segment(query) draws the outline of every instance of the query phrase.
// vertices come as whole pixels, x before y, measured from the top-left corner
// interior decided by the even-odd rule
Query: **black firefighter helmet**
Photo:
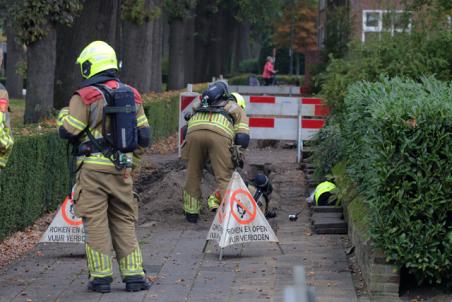
[[[209,88],[202,93],[202,99],[203,105],[210,105],[220,100],[226,100],[229,96],[228,85],[223,81],[217,81],[210,85]]]

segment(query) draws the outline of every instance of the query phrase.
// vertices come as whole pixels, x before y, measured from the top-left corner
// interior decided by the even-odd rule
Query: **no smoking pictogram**
[[[81,219],[74,214],[74,204],[72,200],[67,197],[66,198],[62,206],[61,212],[63,217],[64,221],[70,225],[77,226],[83,224],[82,219]]]
[[[230,207],[232,215],[238,223],[243,225],[248,224],[254,220],[256,216],[257,212],[257,206],[251,194],[247,190],[241,189],[237,189],[239,190],[234,191],[231,197],[230,202]]]
[[[226,215],[226,201],[228,197],[230,194],[230,190],[226,190],[223,197],[218,210],[218,219],[220,224],[222,224]]]

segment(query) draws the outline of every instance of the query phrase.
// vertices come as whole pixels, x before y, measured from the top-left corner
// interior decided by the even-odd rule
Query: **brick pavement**
[[[144,260],[149,274],[159,276],[150,291],[134,293],[126,293],[119,277],[114,278],[111,294],[90,293],[86,289],[87,283],[84,251],[82,245],[42,244],[21,260],[11,265],[0,273],[0,302],[13,301],[67,301],[88,302],[125,301],[129,302],[142,301],[160,301],[170,302],[191,301],[195,302],[210,301],[283,301],[284,287],[293,284],[293,266],[303,264],[307,274],[307,282],[316,288],[317,301],[357,301],[343,246],[341,235],[311,235],[308,211],[303,201],[304,194],[302,173],[294,168],[293,150],[286,156],[279,156],[285,160],[272,164],[275,174],[273,178],[275,190],[272,202],[279,207],[278,217],[271,222],[286,254],[282,256],[275,244],[252,244],[235,246],[226,248],[223,261],[218,261],[218,250],[213,243],[209,245],[207,254],[201,253],[213,215],[205,213],[201,222],[197,226],[186,223],[181,214],[174,214],[164,223],[158,223],[154,226],[150,223],[143,224],[138,229]],[[267,151],[253,154],[251,161],[261,162],[263,158],[273,158]],[[303,211],[296,222],[290,222],[287,217],[288,213],[296,212],[302,207]],[[119,275],[116,266],[115,276]]]

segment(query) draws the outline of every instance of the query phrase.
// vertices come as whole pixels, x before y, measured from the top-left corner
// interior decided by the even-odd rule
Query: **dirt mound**
[[[182,215],[183,212],[182,207],[182,192],[186,176],[186,169],[182,161],[178,159],[168,162],[164,166],[151,170],[145,170],[140,177],[138,190],[141,196],[139,225],[150,221],[156,221],[160,222],[168,219],[168,215]],[[207,205],[206,198],[216,189],[215,180],[212,174],[205,171],[201,188],[203,195],[203,200],[202,207],[206,209]]]

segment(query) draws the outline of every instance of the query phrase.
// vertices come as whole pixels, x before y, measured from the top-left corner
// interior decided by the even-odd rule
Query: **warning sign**
[[[41,239],[40,242],[68,243],[84,243],[86,235],[84,229],[82,219],[76,216],[74,212],[74,204],[72,198],[66,197],[63,203],[58,210],[57,214]]]
[[[234,172],[223,199],[208,233],[207,240],[213,240],[219,243],[220,248],[235,244],[253,242],[262,242],[266,241],[271,242],[278,242],[278,239],[261,211],[257,205],[253,197],[244,183],[238,172]]]

